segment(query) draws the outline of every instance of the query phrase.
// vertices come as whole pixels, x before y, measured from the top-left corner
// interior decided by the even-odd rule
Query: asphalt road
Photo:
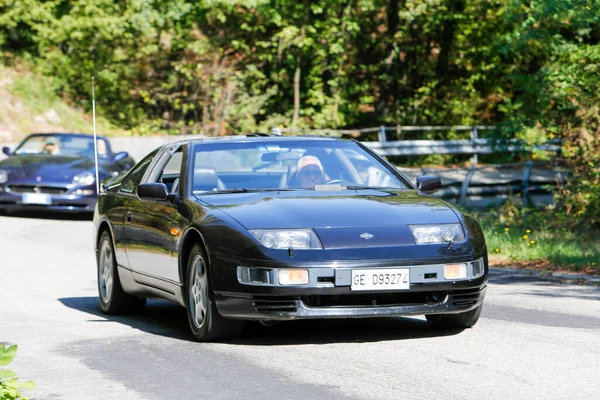
[[[36,381],[36,390],[26,393],[34,399],[335,399],[597,399],[600,392],[600,287],[558,284],[521,276],[493,274],[489,288],[482,317],[474,328],[462,331],[437,332],[429,329],[423,318],[372,319],[286,323],[270,328],[250,324],[242,338],[231,343],[205,344],[191,341],[184,310],[166,302],[150,301],[144,313],[137,316],[107,318],[100,313],[97,297],[95,261],[92,244],[92,222],[85,220],[59,220],[44,216],[33,218],[0,216],[0,341],[19,344],[17,358],[9,366],[23,378]]]

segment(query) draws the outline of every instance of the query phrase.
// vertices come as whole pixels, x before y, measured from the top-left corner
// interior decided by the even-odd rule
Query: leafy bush
[[[24,382],[19,380],[16,373],[13,371],[8,369],[0,368],[0,400],[26,400],[28,399],[21,394],[21,389],[33,390],[35,386],[34,382],[30,380]],[[14,345],[8,346],[4,344],[0,344],[0,367],[10,364],[16,356],[18,346]]]

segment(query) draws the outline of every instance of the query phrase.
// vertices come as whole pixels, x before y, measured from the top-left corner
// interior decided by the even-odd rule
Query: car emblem
[[[37,182],[41,182],[42,178],[41,176],[37,176],[36,179]]]
[[[41,193],[41,188],[37,186],[33,188],[34,192],[37,193]]]
[[[374,237],[374,235],[367,232],[360,234],[360,237],[366,240],[368,240]]]

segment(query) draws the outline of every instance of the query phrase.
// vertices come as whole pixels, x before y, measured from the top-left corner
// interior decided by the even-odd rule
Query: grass
[[[490,265],[495,266],[514,266],[549,271],[565,271],[589,274],[600,274],[600,228],[581,224],[574,225],[568,217],[559,215],[551,210],[515,210],[514,208],[509,212],[505,208],[497,211],[478,213],[474,215],[481,224],[487,242]]]

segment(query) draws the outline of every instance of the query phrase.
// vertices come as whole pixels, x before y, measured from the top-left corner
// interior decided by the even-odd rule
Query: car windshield
[[[14,152],[15,155],[32,154],[62,155],[73,156],[83,156],[94,157],[94,141],[93,137],[70,135],[63,135],[58,134],[54,135],[32,135],[25,139]],[[98,158],[109,158],[109,150],[106,140],[102,138],[97,138]]]
[[[321,185],[336,184],[357,189],[381,188],[404,189],[408,187],[382,163],[353,141],[334,140],[286,139],[274,139],[239,141],[230,142],[226,139],[196,143],[193,148],[194,158],[193,186],[192,190],[195,194],[220,193],[231,191],[274,190],[310,190]]]

